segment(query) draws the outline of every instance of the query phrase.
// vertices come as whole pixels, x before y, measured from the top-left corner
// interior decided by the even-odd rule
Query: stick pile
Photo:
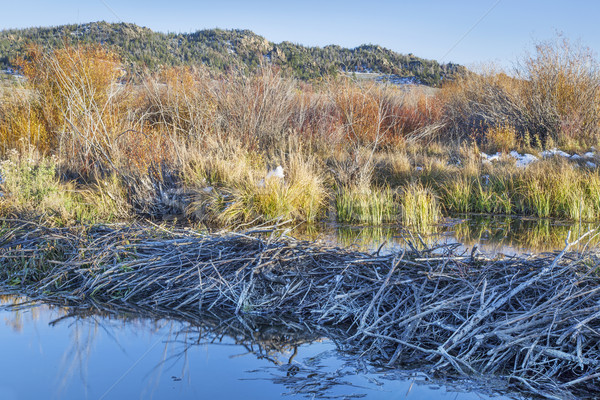
[[[419,251],[413,247],[409,251],[381,256],[278,236],[274,230],[206,235],[184,229],[174,230],[136,226],[106,226],[83,229],[51,229],[29,225],[17,225],[5,230],[0,240],[0,275],[3,285],[20,286],[22,291],[34,297],[59,298],[83,302],[89,299],[109,305],[134,304],[144,308],[167,309],[188,314],[207,312],[282,318],[341,329],[345,332],[344,347],[362,353],[372,361],[392,366],[421,366],[434,373],[473,377],[500,376],[521,390],[548,398],[591,397],[600,392],[600,259],[592,254],[583,255],[565,250],[560,253],[490,260],[475,255],[457,254],[456,245]]]

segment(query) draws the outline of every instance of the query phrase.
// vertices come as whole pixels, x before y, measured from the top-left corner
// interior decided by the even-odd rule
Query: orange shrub
[[[262,66],[256,73],[248,74],[241,71],[233,71],[221,78],[216,89],[219,124],[221,135],[239,140],[250,149],[271,153],[279,151],[286,142],[293,130],[292,121],[294,110],[298,108],[295,79],[285,77],[277,68]]]
[[[478,74],[470,73],[443,87],[443,93],[446,103],[446,115],[450,122],[447,132],[455,137],[466,138],[473,136],[482,137],[487,130],[511,126],[515,131],[519,139],[531,141],[527,145],[554,143],[587,147],[598,144],[600,137],[600,65],[589,49],[573,45],[565,39],[538,44],[535,54],[526,58],[521,63],[514,78],[494,70],[485,71]]]
[[[482,138],[487,130],[502,126],[508,123],[516,129],[519,135],[523,135],[527,128],[525,105],[522,100],[521,94],[523,82],[498,71],[491,69],[477,74],[471,73],[443,86],[441,96],[445,105],[444,109],[448,123],[446,132],[452,138]]]
[[[556,40],[538,44],[535,55],[524,58],[521,74],[527,83],[523,88],[523,96],[527,103],[527,109],[532,118],[542,129],[542,133],[551,137],[555,143],[564,144],[577,142],[581,145],[597,145],[600,138],[600,65],[590,49],[578,45],[574,45],[568,40],[560,37]]]
[[[330,87],[331,95],[337,107],[340,123],[344,130],[349,141],[362,145],[373,146],[396,146],[405,142],[422,138],[438,129],[433,127],[443,120],[441,111],[437,100],[423,93],[406,92],[403,88],[389,87],[376,83],[358,84],[346,79]]]
[[[515,149],[517,146],[517,137],[515,129],[509,125],[502,125],[504,126],[490,127],[485,133],[485,138],[488,146],[491,151],[497,151],[508,152]]]
[[[217,105],[215,93],[215,83],[206,68],[178,67],[172,67],[163,70],[153,76],[146,77],[145,88],[145,103],[142,107],[142,122],[165,133],[172,133],[178,135],[200,137],[214,133],[215,127]]]
[[[134,130],[123,133],[116,141],[116,150],[113,154],[115,163],[116,162],[129,173],[134,173],[134,175],[147,173],[153,166],[168,165],[172,166],[176,164],[175,146],[168,136],[162,134],[144,133]]]

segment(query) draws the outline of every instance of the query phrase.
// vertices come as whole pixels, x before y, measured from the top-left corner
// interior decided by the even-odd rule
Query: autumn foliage
[[[33,46],[19,64],[26,79],[21,89],[4,93],[0,108],[0,141],[4,150],[30,144],[42,152],[59,156],[69,168],[85,175],[97,170],[135,170],[142,173],[152,165],[169,163],[180,169],[193,152],[207,146],[232,141],[249,150],[271,157],[285,150],[291,141],[327,153],[354,154],[364,148],[370,151],[387,151],[401,148],[410,143],[426,143],[432,140],[458,141],[475,139],[505,150],[517,143],[542,146],[554,143],[596,144],[600,131],[600,89],[597,63],[589,53],[563,42],[539,45],[534,56],[525,59],[519,73],[511,75],[491,70],[480,74],[470,73],[437,89],[426,90],[414,87],[396,87],[342,77],[311,84],[299,82],[273,67],[264,66],[253,73],[232,69],[228,72],[212,72],[202,67],[171,67],[152,73],[128,74],[116,53],[96,45],[66,46],[52,51]]]

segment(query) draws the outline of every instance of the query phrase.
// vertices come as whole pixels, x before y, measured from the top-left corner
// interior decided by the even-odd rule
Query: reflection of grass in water
[[[529,249],[535,251],[546,251],[555,250],[563,247],[569,231],[573,240],[591,229],[598,228],[597,224],[592,223],[561,225],[549,219],[529,220],[521,220],[513,218],[496,219],[490,218],[484,218],[473,221],[465,221],[457,224],[452,227],[458,241],[469,246],[483,241],[492,244]],[[600,240],[596,238],[589,244],[599,244]]]
[[[348,246],[355,245],[362,249],[376,246],[384,242],[390,242],[393,240],[393,236],[397,233],[397,226],[371,226],[363,227],[341,226],[336,229],[337,239],[342,246]]]
[[[322,240],[332,242],[342,247],[355,246],[358,250],[367,251],[375,251],[380,245],[385,244],[387,249],[393,248],[398,249],[406,246],[408,241],[418,247],[422,247],[421,240],[428,246],[438,245],[439,237],[435,235],[440,228],[436,226],[428,227],[428,230],[422,230],[410,229],[397,225],[378,225],[374,226],[352,225],[303,224],[294,228],[289,234],[298,239],[311,241]]]
[[[387,242],[391,242],[395,240],[394,235],[398,234],[398,225],[379,225],[375,226],[353,225],[343,225],[339,226],[335,225],[319,224],[303,224],[295,227],[289,234],[298,239],[311,241],[320,240],[333,241],[343,247],[356,246],[360,249],[368,249],[378,246],[382,243]]]
[[[292,231],[291,235],[300,239],[311,240],[324,239],[331,240],[343,247],[354,246],[362,250],[371,251],[387,241],[386,249],[406,247],[406,239],[416,245],[420,245],[421,239],[427,246],[432,247],[449,238],[466,246],[472,246],[479,243],[484,243],[498,248],[505,247],[535,252],[552,251],[563,248],[569,231],[573,240],[592,229],[597,228],[599,224],[587,223],[561,224],[551,219],[529,219],[525,220],[509,216],[503,217],[470,216],[463,221],[449,226],[429,226],[424,229],[409,229],[400,225],[383,225],[373,226],[345,225],[341,226],[306,224],[298,227]],[[600,237],[595,237],[589,245],[600,245]]]
[[[423,248],[423,244],[427,247],[432,247],[439,244],[439,236],[436,235],[438,228],[435,226],[422,230],[410,229],[396,225],[390,226],[372,226],[364,227],[342,226],[337,228],[335,232],[337,242],[342,246],[357,246],[358,250],[369,251],[375,250],[380,246],[385,243],[388,250],[393,249],[406,248],[409,242],[417,248]]]

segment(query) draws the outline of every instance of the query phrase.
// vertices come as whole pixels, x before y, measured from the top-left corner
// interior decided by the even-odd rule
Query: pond
[[[368,365],[358,357],[339,350],[335,342],[313,331],[299,337],[272,327],[252,328],[244,327],[244,322],[222,325],[213,320],[194,323],[162,319],[141,318],[128,313],[111,313],[74,309],[69,307],[34,304],[19,306],[25,299],[8,295],[1,298],[0,319],[0,352],[3,356],[4,366],[0,375],[0,399],[173,399],[234,399],[238,398],[259,399],[297,398],[382,399],[399,398],[416,399],[509,399],[486,388],[486,393],[469,381],[448,383],[430,381],[425,373],[381,369]]]

